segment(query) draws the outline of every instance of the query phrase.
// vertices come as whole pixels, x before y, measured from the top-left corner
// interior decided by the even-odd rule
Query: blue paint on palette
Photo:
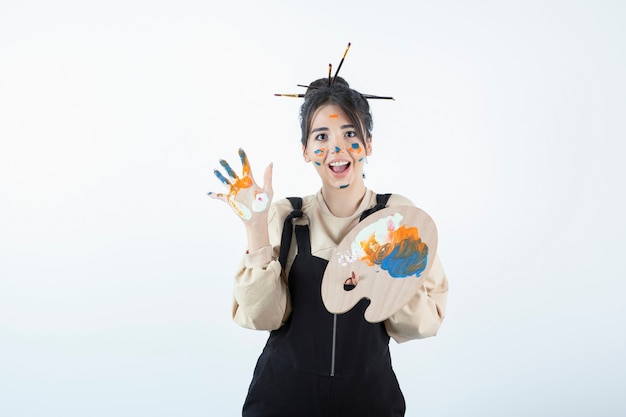
[[[419,277],[426,267],[428,260],[428,256],[418,252],[414,252],[407,256],[407,254],[400,254],[402,249],[398,244],[388,256],[384,258],[380,264],[381,268],[387,271],[392,278],[404,278],[413,275]]]
[[[403,225],[394,230],[387,225],[383,224],[387,228],[385,241],[379,242],[376,239],[376,235],[372,234],[368,239],[359,243],[365,254],[361,259],[371,266],[379,264],[382,269],[387,271],[392,278],[405,278],[412,275],[419,277],[426,267],[428,263],[428,247],[421,239],[417,228]]]

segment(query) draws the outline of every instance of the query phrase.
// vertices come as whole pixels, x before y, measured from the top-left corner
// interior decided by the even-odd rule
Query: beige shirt
[[[273,203],[269,212],[269,232],[271,246],[264,247],[254,252],[245,254],[235,276],[233,315],[235,322],[244,327],[261,330],[274,330],[282,326],[290,312],[290,305],[288,287],[285,276],[281,274],[281,268],[278,258],[284,220],[293,209],[287,198]],[[418,292],[401,310],[386,319],[384,325],[389,335],[399,343],[413,339],[435,336],[444,318],[448,288],[447,280],[438,255]],[[323,199],[321,191],[314,195],[303,197],[303,211],[306,217],[297,221],[309,224],[312,255],[329,261],[340,242],[358,223],[361,213],[376,204],[376,194],[368,189],[361,205],[351,217],[336,217],[331,213]],[[392,194],[388,202],[387,207],[406,205],[414,206],[410,200],[398,194]],[[287,275],[296,255],[297,249],[294,236],[287,260],[286,270]]]

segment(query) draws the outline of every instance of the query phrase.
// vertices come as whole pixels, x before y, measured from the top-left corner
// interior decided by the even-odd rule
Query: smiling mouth
[[[348,170],[350,166],[350,162],[346,161],[334,161],[329,164],[329,168],[332,172],[336,174],[340,174],[344,173]]]

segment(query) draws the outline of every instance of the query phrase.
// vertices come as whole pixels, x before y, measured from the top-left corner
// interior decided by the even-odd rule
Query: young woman
[[[369,301],[363,299],[349,312],[337,316],[324,309],[320,287],[327,263],[344,237],[367,215],[386,206],[413,205],[408,199],[397,194],[378,195],[365,187],[362,164],[372,151],[372,118],[367,100],[338,76],[331,85],[328,79],[317,80],[308,87],[301,110],[302,150],[305,161],[312,164],[321,179],[321,188],[315,195],[281,200],[272,204],[271,165],[265,171],[263,188],[253,180],[246,154],[240,151],[244,174],[240,178],[225,161],[220,161],[230,180],[216,170],[217,177],[229,187],[228,194],[210,194],[214,197],[226,201],[244,221],[248,240],[247,251],[235,276],[233,318],[238,324],[247,328],[270,330],[270,336],[256,366],[243,409],[244,417],[276,416],[405,416],[405,401],[392,368],[389,350],[389,337],[399,342],[436,335],[444,317],[447,292],[447,279],[437,258],[418,293],[399,311],[381,323],[369,323],[362,317]]]

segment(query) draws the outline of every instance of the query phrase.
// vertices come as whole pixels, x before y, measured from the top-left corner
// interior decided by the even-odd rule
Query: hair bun
[[[340,85],[347,88],[350,88],[349,83],[343,78],[338,76],[333,80],[332,85]]]
[[[321,78],[314,81],[309,84],[306,93],[307,96],[312,90],[323,88],[331,88],[335,86],[340,86],[346,88],[350,88],[348,82],[343,78],[338,76],[333,79],[331,78],[332,84],[331,82],[329,86],[329,78]]]

